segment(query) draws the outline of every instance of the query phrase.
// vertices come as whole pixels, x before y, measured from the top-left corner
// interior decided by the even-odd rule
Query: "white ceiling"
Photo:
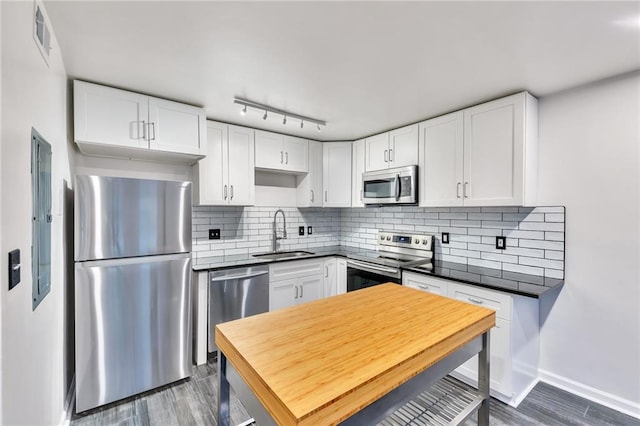
[[[635,70],[640,68],[640,2],[191,2],[178,1],[142,2],[48,1],[46,7],[70,77],[87,80],[206,107],[208,118],[320,140],[353,140],[524,89],[540,97],[578,85]],[[307,126],[302,130],[292,120],[284,127],[279,116],[262,120],[262,112],[252,111],[242,118],[233,100],[236,96],[328,122],[322,134]]]

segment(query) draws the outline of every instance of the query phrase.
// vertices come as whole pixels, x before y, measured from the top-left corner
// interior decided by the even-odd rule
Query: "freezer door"
[[[75,261],[82,261],[189,252],[191,251],[191,182],[164,181],[100,176],[78,175],[76,179],[75,198]]]
[[[191,312],[191,260],[189,255],[177,255],[75,263],[75,331],[76,353],[76,411],[80,412],[145,391],[190,376],[192,371]]]

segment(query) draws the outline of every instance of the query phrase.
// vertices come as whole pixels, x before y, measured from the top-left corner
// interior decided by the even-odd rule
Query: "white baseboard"
[[[640,419],[640,403],[634,402],[600,390],[544,370],[539,369],[539,380],[546,383],[592,401],[620,412],[636,418]]]
[[[65,399],[65,403],[64,408],[59,424],[61,426],[69,426],[75,403],[75,395],[76,397],[75,388],[75,373],[74,375],[69,388]]]

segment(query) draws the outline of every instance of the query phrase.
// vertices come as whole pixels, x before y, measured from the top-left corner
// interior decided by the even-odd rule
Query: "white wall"
[[[1,98],[2,106],[1,155],[1,185],[2,203],[0,216],[2,232],[1,247],[1,339],[2,403],[1,424],[56,424],[60,421],[66,392],[63,321],[65,264],[64,260],[65,246],[63,235],[64,227],[63,207],[64,181],[70,182],[67,135],[67,80],[57,41],[53,40],[49,68],[44,62],[32,36],[33,2],[3,2],[1,6],[2,55]],[[31,216],[30,135],[32,126],[52,145],[52,164],[53,219],[52,230],[52,278],[51,291],[36,309],[32,312],[31,285]],[[7,282],[7,252],[18,247],[21,251],[22,279],[19,285],[9,292]]]
[[[543,299],[541,309],[542,318],[540,363],[541,377],[545,380],[583,394],[640,416],[640,234],[640,73],[637,72],[543,98],[540,102],[539,189],[539,204],[566,205],[565,285],[557,296]]]

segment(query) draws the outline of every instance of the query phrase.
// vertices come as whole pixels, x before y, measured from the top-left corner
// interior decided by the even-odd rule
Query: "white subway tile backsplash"
[[[565,212],[563,207],[524,208],[512,207],[472,207],[432,208],[394,206],[390,207],[341,209],[329,208],[283,208],[287,222],[288,239],[279,241],[279,249],[305,249],[309,247],[339,245],[376,250],[377,230],[385,230],[436,235],[435,258],[438,260],[537,275],[562,278],[564,266],[564,220]],[[195,258],[269,251],[272,243],[272,224],[275,207],[193,207],[193,254]],[[208,240],[208,229],[218,227],[222,229],[222,240]],[[499,234],[507,237],[507,250],[495,249],[495,238]],[[298,226],[314,226],[313,235],[297,236]],[[450,232],[450,244],[442,245],[439,239],[442,232]]]

